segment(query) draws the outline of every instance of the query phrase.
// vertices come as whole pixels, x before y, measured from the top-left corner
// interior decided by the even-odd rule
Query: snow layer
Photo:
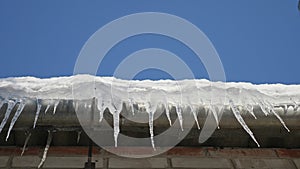
[[[225,106],[229,107],[237,120],[258,146],[259,145],[252,132],[243,119],[240,112],[240,106],[246,110],[256,119],[253,109],[254,105],[259,106],[265,115],[273,114],[289,133],[288,127],[273,107],[280,105],[285,109],[292,105],[296,112],[299,106],[300,92],[300,85],[267,84],[257,85],[249,83],[235,83],[213,82],[206,80],[183,80],[179,81],[169,80],[160,80],[156,81],[146,80],[141,81],[135,80],[123,80],[112,77],[99,77],[87,75],[76,75],[76,76],[42,79],[31,77],[8,78],[0,79],[0,109],[4,104],[8,105],[0,126],[0,133],[7,122],[13,108],[18,104],[18,108],[11,123],[7,136],[7,140],[16,121],[24,108],[26,99],[36,99],[37,103],[33,128],[35,128],[41,108],[40,101],[44,99],[52,99],[52,103],[49,103],[44,113],[49,109],[50,104],[54,105],[53,115],[55,113],[60,99],[68,99],[81,100],[97,97],[97,107],[100,112],[100,116],[99,123],[103,118],[103,112],[107,107],[112,114],[114,119],[114,134],[115,146],[117,146],[118,136],[120,129],[119,117],[122,109],[123,103],[126,103],[126,108],[134,114],[135,110],[134,106],[143,107],[149,114],[149,119],[150,141],[155,150],[153,124],[153,119],[154,113],[158,110],[164,110],[171,126],[170,114],[169,113],[170,107],[174,106],[182,129],[183,117],[183,109],[188,108],[193,115],[198,128],[200,128],[197,118],[197,108],[203,106],[207,112],[212,113],[218,126],[219,120],[219,115],[223,110]],[[75,104],[75,111],[77,106]]]
[[[257,99],[262,100],[267,100],[271,103],[290,104],[298,103],[300,98],[300,85],[266,84],[257,85],[249,83],[239,82],[229,82],[225,83],[221,82],[211,82],[205,79],[193,80],[183,80],[179,81],[169,80],[160,80],[156,81],[146,80],[141,81],[137,80],[123,80],[112,77],[98,77],[87,75],[75,75],[77,76],[63,77],[59,77],[43,79],[32,77],[26,77],[8,78],[0,79],[0,96],[3,98],[27,98],[50,99],[90,99],[96,95],[96,97],[101,95],[102,98],[112,98],[116,97],[116,100],[119,100],[135,102],[145,102],[145,98],[151,102],[156,99],[173,104],[178,102],[196,104],[202,103],[211,104],[209,103],[216,104],[222,100],[222,102],[226,90],[226,98],[231,98],[237,104],[253,104]],[[74,95],[72,95],[72,86],[74,90]]]

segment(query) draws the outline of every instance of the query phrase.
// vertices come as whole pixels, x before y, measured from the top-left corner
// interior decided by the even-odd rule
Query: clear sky
[[[77,1],[73,0],[55,1],[29,1],[2,0],[0,4],[0,77],[25,76],[47,77],[72,75],[76,59],[83,45],[94,32],[109,22],[125,15],[140,12],[163,12],[173,14],[188,20],[201,29],[212,42],[218,52],[226,73],[227,81],[246,81],[254,83],[273,83],[300,84],[300,13],[297,8],[297,0],[240,0],[174,1],[144,1],[140,0],[132,1]],[[106,56],[99,68],[98,75],[112,75],[119,62],[132,52],[146,48],[160,48],[168,50],[181,57],[193,71],[197,78],[208,78],[206,71],[201,63],[190,49],[173,39],[155,35],[140,35],[125,40],[116,45]],[[148,70],[137,75],[136,79],[153,79],[170,78],[169,74],[156,70]]]

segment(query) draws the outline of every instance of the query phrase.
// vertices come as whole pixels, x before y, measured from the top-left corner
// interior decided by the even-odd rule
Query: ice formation
[[[160,112],[165,112],[169,125],[173,125],[170,116],[171,111],[175,110],[181,129],[184,130],[183,124],[187,113],[191,113],[193,117],[198,129],[200,129],[198,118],[200,109],[205,109],[207,113],[212,113],[216,123],[219,127],[220,116],[224,108],[230,108],[235,118],[258,146],[259,146],[253,133],[244,121],[243,117],[245,112],[250,113],[255,119],[259,118],[259,111],[254,113],[254,107],[259,107],[265,116],[275,116],[286,130],[289,131],[288,127],[275,108],[282,107],[286,113],[291,105],[296,112],[299,108],[300,96],[300,85],[266,84],[260,85],[256,85],[249,83],[217,82],[213,82],[206,80],[182,80],[178,81],[170,80],[160,80],[156,81],[146,80],[141,81],[135,80],[123,80],[112,77],[98,77],[87,75],[76,75],[76,76],[41,79],[30,77],[10,78],[0,79],[0,109],[7,107],[0,125],[0,133],[8,121],[15,104],[19,105],[10,123],[7,138],[8,140],[10,133],[23,110],[27,99],[36,99],[36,109],[34,110],[35,116],[33,126],[35,129],[42,105],[41,103],[47,100],[45,114],[52,105],[54,115],[61,100],[76,100],[73,107],[76,111],[81,107],[91,110],[92,105],[80,100],[87,100],[96,97],[97,100],[96,107],[99,111],[99,122],[103,121],[103,113],[107,108],[113,117],[113,123],[115,146],[117,146],[119,131],[120,133],[120,114],[123,109],[123,105],[126,105],[126,110],[134,116],[144,110],[148,113],[148,120],[151,144],[155,149],[154,138],[154,116]]]
[[[55,101],[54,105],[53,114],[57,113],[56,112],[57,107],[59,103],[59,100],[58,100],[56,101]]]
[[[37,127],[36,126],[37,121],[39,116],[40,111],[42,106],[40,102],[41,102],[38,98],[36,101],[37,108],[34,121],[33,128]]]
[[[30,132],[26,132],[26,136],[27,135],[22,149],[21,156],[24,154],[25,150],[31,136],[31,133]]]
[[[250,136],[257,145],[259,147],[260,147],[259,143],[257,141],[254,136],[254,135],[245,122],[242,117],[239,111],[232,100],[230,100],[229,103],[233,113],[236,118],[240,124],[241,124],[244,129]]]
[[[49,130],[48,132],[48,136],[47,141],[43,154],[42,158],[38,166],[38,168],[41,168],[44,163],[46,159],[49,148],[52,140],[53,134],[52,136],[52,131]]]
[[[5,101],[7,102],[7,109],[5,113],[5,115],[0,125],[0,134],[1,132],[2,131],[4,127],[7,122],[8,119],[10,115],[12,110],[16,104],[16,102],[12,100]]]
[[[18,109],[16,111],[14,116],[11,121],[7,135],[6,140],[7,141],[10,135],[10,133],[15,123],[23,110],[26,104],[26,102],[22,100],[20,100],[19,103]]]

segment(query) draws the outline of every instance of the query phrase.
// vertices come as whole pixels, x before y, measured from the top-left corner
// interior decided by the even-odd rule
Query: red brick
[[[154,154],[157,152],[151,147],[106,147],[105,150],[105,155],[109,156],[114,155],[112,156],[116,155],[133,156],[140,156],[152,154]],[[159,150],[158,147],[157,150]]]
[[[300,149],[277,149],[276,151],[278,156],[281,158],[300,158]]]
[[[0,150],[0,154],[1,156],[4,155],[2,156],[6,155],[10,155],[14,153],[16,149],[14,148],[16,147],[10,148],[12,147],[1,147]]]
[[[171,149],[165,154],[172,156],[195,156],[204,157],[207,153],[206,149],[205,148],[201,148],[185,147],[175,147]]]
[[[20,147],[1,147],[0,150],[0,155],[12,155],[10,154],[20,155],[22,151],[22,148]],[[24,151],[24,155],[38,155],[40,152],[40,147],[29,147],[31,148],[26,148],[25,153]]]
[[[48,151],[48,154],[51,155],[87,155],[88,153],[88,147],[50,147]],[[92,153],[95,154],[100,154],[99,148],[94,147]]]
[[[221,149],[209,148],[208,150],[208,154],[213,157],[277,157],[276,153],[274,150],[270,149],[254,148],[256,149],[248,149],[232,148],[234,149],[227,148]]]

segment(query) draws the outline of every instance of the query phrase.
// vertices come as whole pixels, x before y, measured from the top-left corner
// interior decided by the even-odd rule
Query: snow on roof
[[[4,104],[8,104],[5,116],[0,126],[0,133],[6,123],[14,106],[19,103],[18,108],[9,127],[7,138],[16,121],[24,108],[26,99],[37,99],[37,109],[33,127],[35,127],[41,108],[40,100],[51,99],[55,99],[54,108],[54,113],[59,102],[56,100],[65,99],[73,99],[77,101],[94,98],[98,100],[97,106],[100,112],[100,122],[104,111],[107,107],[113,115],[114,119],[114,124],[119,124],[119,115],[122,109],[123,103],[125,103],[131,107],[135,104],[139,107],[144,107],[149,114],[149,118],[160,107],[164,108],[170,122],[169,108],[175,106],[179,121],[182,127],[182,108],[189,107],[193,114],[198,125],[196,110],[198,107],[202,106],[212,113],[218,123],[218,114],[222,112],[224,106],[229,107],[237,120],[256,143],[259,146],[253,134],[243,119],[238,106],[242,106],[256,118],[253,112],[253,105],[259,106],[265,115],[272,114],[276,116],[281,124],[289,131],[287,126],[275,110],[275,106],[282,105],[286,108],[291,104],[296,112],[299,106],[300,92],[300,85],[266,84],[257,85],[241,82],[237,83],[233,82],[212,82],[208,80],[201,79],[193,80],[159,80],[155,81],[149,80],[123,80],[112,77],[99,77],[88,75],[76,75],[76,76],[41,79],[33,77],[24,77],[0,79],[0,109]],[[150,133],[153,147],[154,147],[153,136],[153,121],[149,120]],[[116,142],[119,130],[119,126],[114,126],[115,143]]]

